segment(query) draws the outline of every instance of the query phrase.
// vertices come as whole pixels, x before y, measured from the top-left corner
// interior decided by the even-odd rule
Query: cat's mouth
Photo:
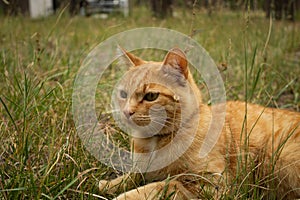
[[[128,127],[129,126],[132,131],[137,132],[141,137],[158,136],[167,135],[170,133],[175,133],[178,127],[176,121],[169,118],[165,118],[161,116],[157,116],[143,115],[137,116],[139,115],[134,115],[128,118],[126,117],[123,118],[125,119],[124,123],[126,123]]]
[[[149,116],[144,116],[146,115],[140,116],[134,116],[136,115],[132,116],[128,118],[126,118],[127,120],[126,119],[127,123],[129,123],[131,125],[144,126],[148,126],[151,122],[151,117]]]

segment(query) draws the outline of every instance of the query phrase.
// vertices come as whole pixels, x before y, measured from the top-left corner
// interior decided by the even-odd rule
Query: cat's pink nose
[[[129,118],[136,112],[134,112],[130,110],[127,110],[127,109],[123,111],[124,115],[128,118]]]

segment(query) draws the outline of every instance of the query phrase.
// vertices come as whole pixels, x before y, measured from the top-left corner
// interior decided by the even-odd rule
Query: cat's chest
[[[158,142],[156,137],[151,137],[153,138],[133,138],[132,141],[132,147],[134,152],[139,153],[146,153],[154,151],[157,145],[157,141]]]

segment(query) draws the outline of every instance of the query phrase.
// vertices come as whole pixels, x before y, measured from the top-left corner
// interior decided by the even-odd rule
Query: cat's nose
[[[124,115],[128,118],[129,118],[136,112],[134,112],[130,110],[127,110],[127,109],[123,111]]]

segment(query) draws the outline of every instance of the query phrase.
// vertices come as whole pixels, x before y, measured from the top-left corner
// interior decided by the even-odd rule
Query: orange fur
[[[202,102],[200,92],[189,71],[184,53],[176,47],[169,52],[162,63],[154,62],[146,62],[131,54],[126,52],[127,57],[133,65],[120,83],[121,89],[128,93],[127,98],[117,100],[122,112],[127,112],[135,123],[141,126],[145,126],[150,123],[149,108],[155,104],[159,104],[165,107],[167,116],[167,121],[164,127],[156,134],[147,138],[132,137],[132,147],[134,151],[140,153],[150,152],[160,149],[171,142],[179,129],[179,125],[184,119],[180,116],[190,117],[183,127],[185,131],[180,140],[184,141],[189,139],[192,133],[196,133],[191,145],[178,159],[169,165],[159,170],[145,174],[144,178],[149,184],[134,189],[136,181],[142,177],[137,175],[128,181],[121,181],[129,178],[129,174],[111,181],[101,181],[99,186],[101,190],[105,188],[112,193],[116,193],[116,185],[126,185],[127,189],[133,189],[120,195],[117,199],[159,199],[159,195],[164,196],[172,194],[172,199],[188,199],[201,197],[201,184],[212,186],[218,186],[222,188],[221,192],[226,192],[226,187],[236,176],[238,170],[238,162],[247,163],[243,156],[247,154],[252,161],[257,162],[257,170],[263,171],[264,176],[274,175],[275,185],[279,185],[276,192],[279,197],[293,198],[300,197],[300,113],[260,106],[237,101],[226,103],[226,120],[220,136],[216,144],[206,157],[200,158],[199,153],[208,129],[211,123],[211,108]],[[160,93],[156,101],[147,101],[143,100],[148,91]],[[178,145],[171,154],[181,150],[182,146]],[[199,113],[192,113],[198,107]],[[171,176],[175,176],[175,179],[167,180]],[[214,197],[218,197],[218,191]],[[184,86],[187,82],[189,87]],[[148,133],[138,133],[142,135]]]

